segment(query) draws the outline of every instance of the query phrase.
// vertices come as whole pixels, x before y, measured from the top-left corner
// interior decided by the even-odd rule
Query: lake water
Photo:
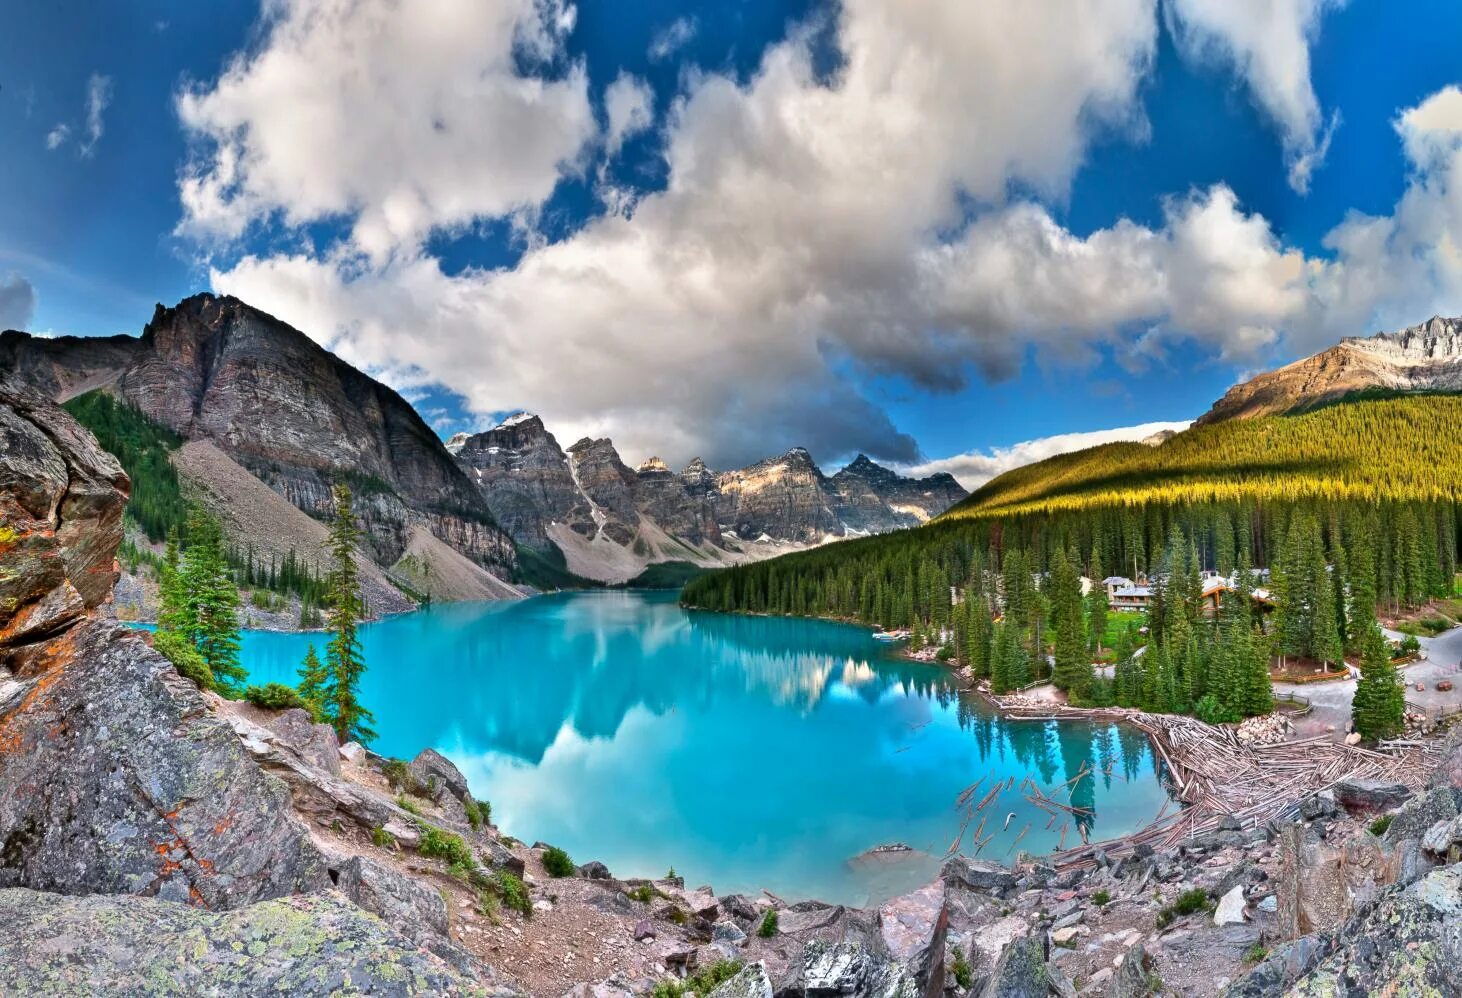
[[[1056,848],[1063,823],[1026,801],[1018,786],[1029,775],[1048,793],[1086,767],[1097,771],[1057,797],[1089,810],[1092,839],[1123,834],[1154,818],[1167,798],[1144,737],[1118,726],[1001,720],[974,699],[958,696],[944,668],[897,660],[863,628],[818,621],[736,616],[682,610],[671,593],[617,591],[552,595],[519,602],[441,605],[367,625],[361,635],[369,667],[361,690],[380,734],[373,749],[403,759],[432,746],[457,763],[506,834],[561,845],[579,862],[600,859],[618,876],[660,876],[672,865],[693,886],[709,882],[720,892],[769,890],[791,901],[810,897],[860,905],[912,889],[931,880],[964,820],[956,799],[969,784],[983,780],[973,802],[1011,775],[1017,783],[975,817],[961,844],[970,853],[975,825],[988,813],[982,857],[1009,861],[1016,849],[1040,852]],[[291,682],[313,634],[244,633],[243,656],[254,682]],[[899,841],[915,850],[896,859],[858,858],[873,847]],[[1074,823],[1066,831],[1067,846],[1081,841]]]

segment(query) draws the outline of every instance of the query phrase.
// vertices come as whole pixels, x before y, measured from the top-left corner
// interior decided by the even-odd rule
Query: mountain
[[[1370,395],[1462,391],[1462,318],[1434,317],[1424,323],[1395,332],[1346,339],[1328,350],[1256,377],[1230,389],[1198,422],[1203,424],[1301,411],[1358,394]]]
[[[506,577],[517,568],[513,540],[497,526],[482,496],[432,430],[399,394],[345,363],[294,328],[234,298],[199,293],[170,308],[159,305],[140,337],[46,339],[12,331],[0,334],[0,370],[8,369],[60,401],[97,389],[106,390],[187,441],[206,441],[298,508],[320,519],[330,514],[330,483],[342,479],[352,486],[372,560],[390,568],[407,555],[433,550],[418,535],[423,529],[482,568]]]
[[[802,447],[738,470],[716,473],[697,457],[677,473],[654,456],[631,470],[608,439],[581,439],[565,451],[537,416],[519,412],[485,433],[456,435],[447,445],[479,491],[495,518],[521,545],[564,557],[572,572],[613,583],[634,578],[650,564],[675,560],[710,567],[754,560],[836,539],[917,525],[944,511],[967,494],[949,474],[910,480],[861,456],[829,479]]]

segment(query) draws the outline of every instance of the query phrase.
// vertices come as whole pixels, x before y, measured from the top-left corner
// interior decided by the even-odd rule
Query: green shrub
[[[1370,823],[1368,827],[1371,834],[1378,837],[1384,834],[1389,827],[1393,819],[1393,815],[1382,815]]]
[[[1161,909],[1156,917],[1156,924],[1159,929],[1165,928],[1179,917],[1189,915],[1208,910],[1212,907],[1207,891],[1200,888],[1194,888],[1180,893],[1173,903]]]
[[[542,863],[547,873],[552,877],[559,878],[571,876],[575,873],[577,868],[565,850],[555,846],[549,846],[545,851],[542,857]]]
[[[295,688],[276,682],[271,682],[262,686],[250,685],[244,690],[244,698],[251,703],[262,708],[272,710],[282,710],[292,708],[308,709],[304,700]]]
[[[1091,897],[1092,902],[1098,906],[1103,907],[1111,902],[1111,896],[1109,892],[1103,888],[1093,893]]]
[[[398,806],[409,813],[420,818],[423,814],[418,804],[403,795],[398,797],[396,802]]]
[[[532,916],[532,904],[526,888],[521,879],[509,871],[501,870],[496,873],[494,887],[503,904],[528,918]]]
[[[392,759],[384,762],[380,770],[390,786],[397,791],[417,796],[424,796],[424,788],[416,777],[411,772],[406,762],[396,759]]]
[[[757,936],[764,938],[770,938],[776,935],[779,931],[778,922],[778,913],[774,910],[769,910],[765,914],[757,930]]]
[[[1247,964],[1256,964],[1264,960],[1268,955],[1268,950],[1261,943],[1256,941],[1247,949],[1243,955],[1243,961]]]
[[[371,836],[373,844],[380,848],[386,848],[393,847],[396,843],[395,837],[383,827],[377,827],[372,830]]]
[[[654,892],[649,884],[643,884],[630,891],[629,895],[632,899],[648,905],[654,898]]]
[[[1209,897],[1206,891],[1200,888],[1194,888],[1181,893],[1174,902],[1172,906],[1176,914],[1184,916],[1207,910],[1210,905]]]
[[[672,906],[669,911],[667,916],[670,921],[676,925],[683,926],[687,924],[689,919],[685,911],[678,907]]]
[[[963,990],[968,990],[972,987],[974,980],[973,970],[963,951],[957,951],[950,968],[958,987]]]
[[[692,975],[683,981],[665,980],[657,983],[650,993],[651,998],[679,998],[692,993],[698,996],[706,996],[737,974],[742,969],[741,961],[722,959]]]
[[[154,633],[153,647],[171,662],[180,675],[194,682],[200,689],[211,690],[215,688],[214,678],[210,668],[195,645],[184,636],[172,631],[161,630]]]
[[[451,865],[461,865],[470,868],[475,866],[475,859],[471,850],[459,836],[442,830],[426,822],[419,822],[421,838],[418,848],[419,855],[429,858],[441,858]]]
[[[485,825],[489,825],[491,820],[491,808],[488,802],[475,800],[469,795],[463,800],[463,806],[469,823],[474,830],[479,830]]]

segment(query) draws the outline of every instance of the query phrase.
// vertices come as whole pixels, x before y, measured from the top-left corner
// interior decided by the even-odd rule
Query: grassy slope
[[[1245,499],[1347,498],[1432,500],[1460,498],[1462,489],[1462,396],[1412,396],[1329,405],[1300,415],[1233,421],[1193,428],[1156,447],[1133,443],[1109,444],[1053,458],[1006,473],[986,484],[939,519],[990,518],[1029,512],[1076,511],[1110,506]]]

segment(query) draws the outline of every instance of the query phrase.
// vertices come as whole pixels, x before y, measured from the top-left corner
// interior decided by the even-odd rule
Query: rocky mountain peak
[[[636,471],[641,475],[652,474],[657,474],[670,475],[670,469],[663,460],[656,456],[652,456],[641,463]]]
[[[1234,386],[1197,421],[1201,424],[1301,411],[1360,392],[1377,390],[1401,393],[1426,391],[1462,392],[1462,318],[1434,317],[1423,323],[1394,332],[1345,339],[1335,346]]]
[[[1341,342],[1341,347],[1373,354],[1390,362],[1403,365],[1422,365],[1456,363],[1462,360],[1462,318],[1433,317],[1425,322],[1399,331],[1378,333],[1370,337],[1347,338]]]

